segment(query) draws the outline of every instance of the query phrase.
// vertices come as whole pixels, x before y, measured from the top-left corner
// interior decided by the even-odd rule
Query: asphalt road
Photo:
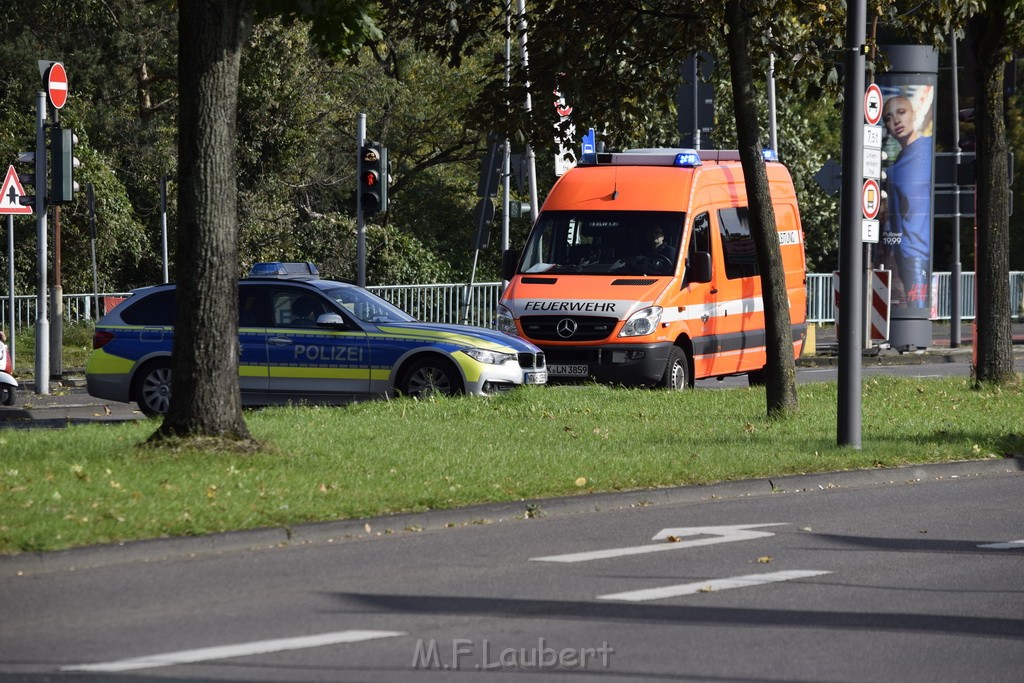
[[[298,528],[288,544],[266,534],[224,535],[219,551],[189,553],[195,542],[172,540],[55,554],[45,558],[0,558],[0,680],[349,681],[566,679],[656,681],[1019,681],[1024,665],[1024,597],[1019,581],[1024,560],[1024,470],[1020,461],[1003,459],[896,470],[878,470],[547,501],[527,519],[524,504]]]

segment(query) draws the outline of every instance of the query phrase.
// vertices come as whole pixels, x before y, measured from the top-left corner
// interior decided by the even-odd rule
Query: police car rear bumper
[[[86,374],[86,383],[87,393],[92,397],[126,403],[130,402],[130,375],[118,373],[114,374],[94,374]]]
[[[593,381],[631,386],[658,384],[662,378],[672,344],[668,342],[660,343],[607,345],[597,348],[542,347],[546,355],[550,382],[568,382]]]

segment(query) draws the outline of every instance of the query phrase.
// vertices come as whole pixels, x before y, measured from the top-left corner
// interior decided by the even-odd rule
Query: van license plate
[[[551,375],[561,376],[582,377],[587,377],[589,374],[589,369],[587,365],[583,364],[552,364],[548,366],[548,370]]]

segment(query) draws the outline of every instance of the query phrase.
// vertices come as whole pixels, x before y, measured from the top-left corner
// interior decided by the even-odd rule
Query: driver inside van
[[[648,228],[645,238],[646,250],[643,255],[650,257],[657,257],[662,256],[668,259],[674,264],[676,259],[677,253],[676,249],[666,242],[663,229],[659,226],[653,226]]]

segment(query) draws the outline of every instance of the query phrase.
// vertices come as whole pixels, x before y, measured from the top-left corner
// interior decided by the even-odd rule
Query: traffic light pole
[[[357,230],[357,285],[365,288],[366,268],[366,239],[364,215],[360,198],[361,187],[362,149],[365,140],[366,128],[366,113],[358,113],[357,118],[356,151],[357,168],[356,177],[356,208]]]
[[[37,394],[49,395],[49,327],[47,311],[47,215],[46,206],[47,184],[46,140],[47,100],[45,91],[37,91],[37,130],[35,160],[36,178],[35,210],[37,221],[37,312],[35,336],[35,357],[34,374]]]
[[[50,328],[50,377],[59,381],[62,377],[63,317],[61,238],[60,205],[54,201],[53,206],[54,229],[53,234],[53,279],[50,300],[51,305],[50,314],[51,321]],[[61,135],[59,111],[54,109],[52,134],[55,138]],[[51,164],[56,165],[56,160],[52,160]]]

